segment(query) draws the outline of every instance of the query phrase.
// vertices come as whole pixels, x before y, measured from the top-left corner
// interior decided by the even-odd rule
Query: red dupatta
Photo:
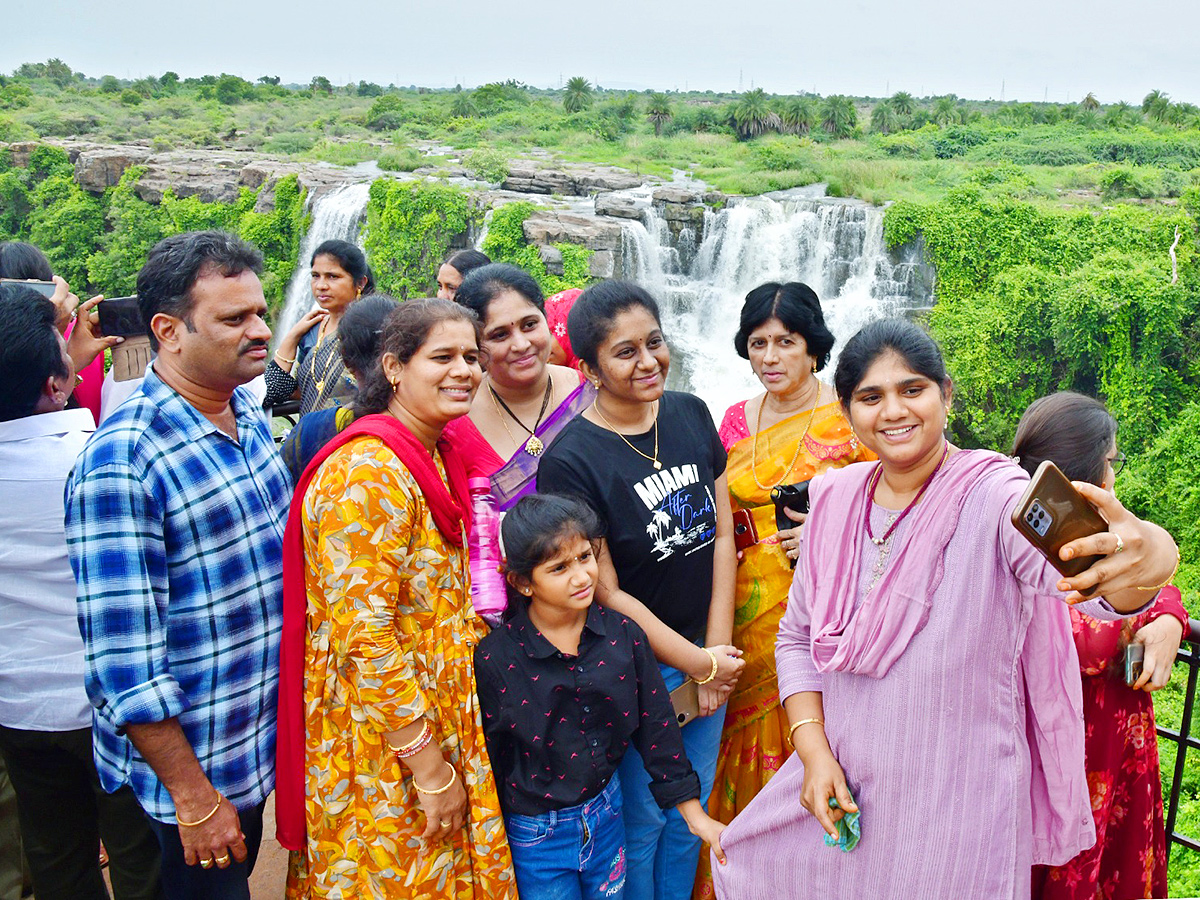
[[[465,460],[474,454],[464,451],[470,429],[448,426],[437,442],[449,484],[448,490],[429,451],[395,418],[386,414],[374,414],[358,419],[327,444],[305,468],[293,495],[283,543],[283,623],[281,636],[276,759],[276,800],[277,840],[288,850],[302,851],[305,843],[305,719],[303,697],[307,602],[302,517],[304,495],[321,465],[337,449],[362,436],[375,436],[391,449],[417,482],[440,533],[450,543],[461,547],[472,522]]]

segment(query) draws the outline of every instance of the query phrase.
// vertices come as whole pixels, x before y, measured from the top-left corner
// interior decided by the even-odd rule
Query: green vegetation
[[[523,201],[504,205],[494,211],[481,249],[495,262],[505,262],[519,266],[533,275],[547,296],[567,289],[586,286],[589,281],[589,263],[593,251],[568,243],[558,243],[553,246],[562,253],[563,275],[549,275],[537,248],[528,244],[524,238],[523,223],[538,207],[532,203]]]
[[[168,191],[160,205],[142,201],[133,190],[143,170],[129,169],[118,185],[95,197],[77,186],[66,151],[47,145],[34,149],[28,168],[12,167],[9,152],[0,150],[0,197],[4,200],[0,220],[0,240],[28,240],[45,250],[57,274],[61,274],[81,296],[98,293],[115,296],[133,293],[137,275],[149,249],[162,238],[186,230],[220,228],[236,233],[258,246],[264,253],[263,288],[273,313],[281,305],[305,228],[304,199],[295,176],[284,178],[274,188],[275,205],[272,212],[254,212],[258,193],[245,188],[234,204],[206,203],[193,197],[178,198]]]
[[[349,165],[379,159],[385,169],[408,171],[418,162],[437,168],[442,159],[413,156],[416,142],[438,143],[462,152],[484,150],[510,160],[537,148],[563,160],[610,163],[661,177],[682,169],[726,192],[753,194],[823,181],[833,194],[880,203],[893,200],[936,201],[982,166],[1010,162],[1025,168],[1031,179],[1025,198],[1058,204],[1095,206],[1120,199],[1173,200],[1200,181],[1200,108],[1153,90],[1139,103],[1102,103],[1092,95],[1070,104],[967,101],[952,95],[918,98],[902,91],[882,99],[808,95],[772,96],[758,88],[742,93],[648,91],[643,95],[607,90],[576,75],[560,90],[537,89],[510,79],[473,89],[434,90],[367,83],[336,85],[320,74],[305,85],[281,85],[277,76],[262,76],[255,84],[228,74],[181,79],[175,73],[129,81],[110,75],[88,79],[59,60],[21,65],[11,76],[0,76],[0,141],[67,136],[112,143],[139,139],[159,149],[209,147],[249,149]],[[785,167],[764,164],[760,146],[776,142],[791,162]],[[495,166],[484,176],[494,183]]]
[[[400,299],[435,296],[437,290],[435,276],[438,267],[448,254],[452,241],[479,221],[480,213],[471,207],[466,192],[437,182],[397,182],[380,178],[371,185],[364,245],[375,272],[379,289]]]

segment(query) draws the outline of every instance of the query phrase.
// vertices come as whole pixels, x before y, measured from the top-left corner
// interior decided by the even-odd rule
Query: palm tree
[[[593,88],[590,82],[580,76],[576,76],[569,79],[565,88],[563,100],[563,105],[566,112],[571,113],[581,112],[591,106],[593,98]]]
[[[1100,104],[1093,92],[1089,92],[1083,99],[1079,105],[1085,110],[1099,111],[1100,107]]]
[[[890,104],[897,114],[902,117],[912,116],[915,112],[916,106],[915,100],[911,94],[902,90],[893,94],[890,100]]]
[[[1104,124],[1111,128],[1120,128],[1131,127],[1139,123],[1142,117],[1139,110],[1126,102],[1122,101],[1108,107],[1104,116]]]
[[[938,98],[934,106],[931,118],[933,122],[942,127],[946,127],[959,121],[959,116],[955,96],[947,95]]]
[[[849,136],[857,124],[857,111],[851,99],[843,95],[832,95],[824,100],[821,110],[821,126],[825,131],[838,138],[844,138]]]
[[[450,112],[452,116],[463,118],[471,118],[478,115],[478,110],[472,99],[470,94],[462,91],[461,86],[457,86],[454,93],[454,97],[451,104]]]
[[[884,135],[900,129],[900,115],[890,100],[883,100],[873,108],[871,116],[871,129]]]
[[[804,96],[796,96],[784,99],[779,105],[779,115],[782,127],[784,131],[799,135],[808,135],[816,120],[814,104],[811,98]]]
[[[1172,105],[1169,95],[1156,88],[1146,95],[1141,105],[1141,111],[1154,121],[1161,123],[1168,121]]]
[[[1100,124],[1100,117],[1097,110],[1089,108],[1082,108],[1075,119],[1075,123],[1088,129],[1096,129]]]
[[[646,118],[653,124],[656,137],[660,137],[664,126],[670,123],[673,118],[673,111],[668,97],[662,93],[655,92],[649,95],[646,110]]]
[[[771,110],[765,92],[759,87],[743,95],[734,106],[732,113],[733,122],[740,138],[744,140],[752,138],[772,130],[781,130],[782,123],[778,114]]]

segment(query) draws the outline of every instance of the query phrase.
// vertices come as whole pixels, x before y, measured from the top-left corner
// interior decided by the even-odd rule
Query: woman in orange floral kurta
[[[302,515],[308,638],[304,653],[305,781],[306,852],[292,855],[287,895],[297,897],[487,900],[516,897],[510,857],[480,722],[472,665],[473,649],[487,628],[475,614],[469,598],[467,549],[444,539],[415,477],[382,439],[365,434],[334,450],[319,468],[302,500]],[[387,745],[387,735],[425,719],[446,762],[458,775],[467,795],[465,827],[422,840],[427,825],[412,775]],[[448,480],[439,449],[431,455],[443,482]]]

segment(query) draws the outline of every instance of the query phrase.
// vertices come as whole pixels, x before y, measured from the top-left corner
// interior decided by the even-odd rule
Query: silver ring
[[[1122,552],[1124,548],[1124,543],[1122,538],[1119,533],[1114,533],[1117,541],[1116,546],[1113,552],[1114,555]]]
[[[441,826],[447,828],[451,827],[452,821],[442,820],[440,822]]]

